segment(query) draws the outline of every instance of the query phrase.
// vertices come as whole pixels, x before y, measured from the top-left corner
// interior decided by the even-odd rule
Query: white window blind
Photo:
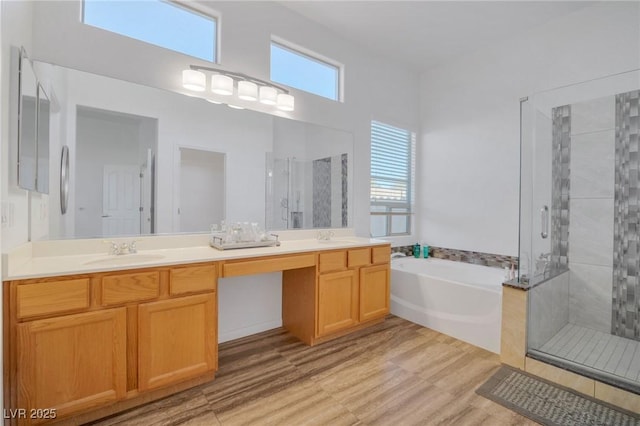
[[[415,135],[409,131],[372,120],[371,127],[371,181],[370,191],[371,219],[371,235],[375,237],[399,235],[407,235],[411,233],[411,218],[414,199],[415,151]]]

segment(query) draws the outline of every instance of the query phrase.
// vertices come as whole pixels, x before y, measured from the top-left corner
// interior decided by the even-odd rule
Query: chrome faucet
[[[130,254],[137,253],[136,241],[134,240],[129,243],[124,242],[119,244],[113,241],[106,241],[104,242],[110,244],[110,248],[109,253],[111,255],[123,255],[128,253]]]
[[[317,240],[320,240],[329,241],[334,234],[333,231],[327,230],[321,230],[317,232]]]

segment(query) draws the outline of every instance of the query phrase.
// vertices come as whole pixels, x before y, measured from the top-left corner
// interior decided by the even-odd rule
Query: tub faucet
[[[535,275],[542,275],[545,279],[549,273],[550,257],[550,253],[541,253],[536,261],[536,268]]]
[[[390,257],[391,259],[407,257],[404,253],[400,252],[394,252],[396,253],[392,253]]]

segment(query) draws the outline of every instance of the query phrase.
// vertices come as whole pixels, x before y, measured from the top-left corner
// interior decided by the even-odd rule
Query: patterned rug
[[[504,406],[524,416],[544,425],[571,426],[585,426],[640,425],[640,416],[586,396],[515,369],[503,366],[485,383],[476,390],[478,394]]]

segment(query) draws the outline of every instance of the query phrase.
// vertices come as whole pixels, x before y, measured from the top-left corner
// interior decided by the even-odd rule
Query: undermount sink
[[[162,255],[152,254],[126,254],[124,255],[111,255],[107,257],[103,257],[85,262],[84,261],[84,265],[94,265],[98,264],[105,265],[114,265],[127,264],[139,262],[144,262],[163,259],[166,256]]]
[[[348,239],[343,239],[335,238],[337,239],[321,240],[317,240],[318,243],[323,244],[349,244],[355,243],[359,242],[354,240]]]

